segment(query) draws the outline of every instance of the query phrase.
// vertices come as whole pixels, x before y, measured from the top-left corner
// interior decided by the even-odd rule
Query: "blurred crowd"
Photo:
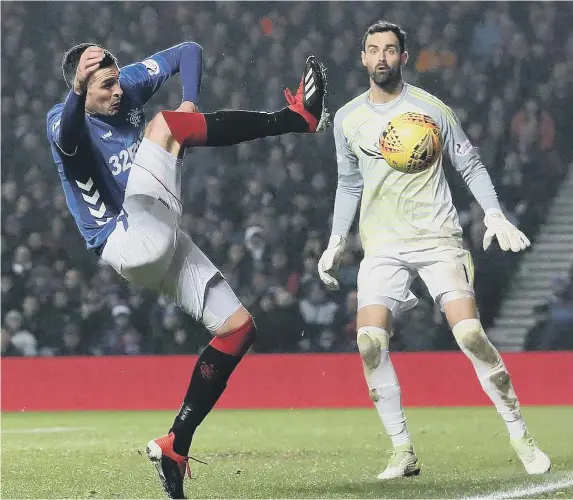
[[[367,26],[382,17],[402,25],[409,34],[410,61],[404,72],[405,80],[438,96],[455,110],[489,170],[508,217],[533,238],[571,160],[573,57],[573,37],[568,20],[573,19],[573,4],[566,2],[395,2],[299,2],[3,2],[2,7],[2,277],[2,355],[146,354],[183,354],[200,352],[210,338],[206,331],[163,296],[130,286],[87,250],[67,209],[45,134],[45,113],[67,94],[60,67],[63,52],[74,44],[90,40],[106,46],[125,65],[187,39],[203,45],[205,64],[200,106],[205,111],[226,108],[275,110],[283,106],[282,86],[296,88],[306,56],[314,52],[328,67],[330,104],[334,111],[368,87],[367,75],[360,63],[360,40]],[[257,321],[260,333],[255,352],[314,352],[355,350],[356,278],[362,251],[354,226],[340,273],[342,288],[338,294],[327,293],[317,277],[317,261],[328,239],[336,180],[336,166],[332,133],[315,136],[283,136],[227,148],[194,150],[186,156],[184,228],[219,267]],[[483,213],[459,177],[448,165],[447,175],[476,266],[476,293],[486,328],[491,322],[519,256],[481,251]],[[430,301],[424,286],[418,281],[414,285],[421,304],[395,324],[393,350],[450,349],[456,347],[440,312]],[[146,115],[177,107],[181,100],[180,80],[174,77],[150,102]]]

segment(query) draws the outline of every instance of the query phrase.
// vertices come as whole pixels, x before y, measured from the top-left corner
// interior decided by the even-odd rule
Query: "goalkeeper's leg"
[[[393,448],[391,457],[385,470],[379,474],[378,479],[388,479],[416,475],[420,473],[420,465],[414,450],[407,427],[405,415],[401,403],[401,389],[392,363],[389,354],[389,343],[391,328],[392,314],[389,308],[383,305],[375,304],[359,308],[357,318],[357,342],[363,365],[364,372],[370,396],[378,412],[386,431],[392,442]]]
[[[550,459],[536,445],[527,430],[521,411],[519,402],[513,387],[509,373],[498,351],[489,341],[479,320],[474,297],[462,296],[456,292],[445,293],[441,300],[443,308],[457,343],[472,363],[482,387],[493,403],[506,425],[510,438],[511,443],[523,464],[529,474],[538,474],[548,472],[551,466]]]

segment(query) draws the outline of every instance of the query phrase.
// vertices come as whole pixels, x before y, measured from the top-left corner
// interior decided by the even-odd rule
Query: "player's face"
[[[117,66],[113,66],[100,69],[93,74],[89,81],[86,99],[86,109],[95,114],[107,116],[113,116],[119,111],[120,103],[123,93],[119,83],[119,70]]]
[[[389,87],[394,85],[402,79],[402,66],[406,64],[408,57],[407,52],[400,53],[400,47],[398,37],[391,31],[370,34],[367,38],[365,45],[365,50],[361,52],[362,63],[367,69],[371,81],[380,87],[384,88]]]

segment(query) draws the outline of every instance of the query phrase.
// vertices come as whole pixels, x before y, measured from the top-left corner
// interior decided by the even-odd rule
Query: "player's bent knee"
[[[249,321],[253,321],[251,316],[244,306],[240,306],[240,308],[231,314],[220,327],[215,330],[214,333],[215,336],[223,336],[230,332],[239,328],[243,325]]]
[[[210,280],[205,291],[205,298],[200,319],[208,330],[215,335],[223,335],[238,328],[248,321],[251,317],[229,285],[220,273],[216,273]]]
[[[243,308],[248,319],[239,327],[217,335],[211,340],[210,345],[220,351],[235,357],[242,357],[249,349],[256,339],[256,327],[252,318],[248,312]],[[239,311],[237,311],[237,320],[239,317]]]
[[[389,345],[389,335],[384,329],[376,327],[362,327],[358,329],[357,340],[357,344],[360,355],[365,365],[369,370],[373,370],[379,366],[383,352],[388,351]]]
[[[156,144],[157,144],[172,154],[177,156],[181,148],[181,145],[173,135],[165,117],[164,112],[158,112],[147,126],[145,132],[145,137]]]
[[[452,331],[456,341],[462,350],[466,351],[480,360],[492,366],[497,365],[501,360],[499,353],[491,343],[487,337],[479,320],[477,319],[469,319],[458,322],[453,328]]]

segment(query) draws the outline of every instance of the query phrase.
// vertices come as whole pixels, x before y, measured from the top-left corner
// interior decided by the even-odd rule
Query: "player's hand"
[[[104,49],[96,46],[90,46],[81,54],[74,81],[74,92],[79,95],[85,94],[87,91],[87,87],[89,79],[99,68],[101,62],[105,56]]]
[[[321,281],[325,284],[328,289],[333,290],[339,290],[339,282],[334,276],[338,269],[342,260],[346,242],[346,239],[337,235],[331,235],[327,248],[323,253],[318,263],[318,270]]]
[[[504,251],[512,250],[514,252],[518,252],[524,250],[530,246],[530,240],[516,227],[512,223],[508,221],[504,214],[498,209],[488,209],[485,214],[484,223],[487,229],[484,236],[483,243],[483,247],[484,251],[488,249],[492,242],[495,235],[501,249]]]

